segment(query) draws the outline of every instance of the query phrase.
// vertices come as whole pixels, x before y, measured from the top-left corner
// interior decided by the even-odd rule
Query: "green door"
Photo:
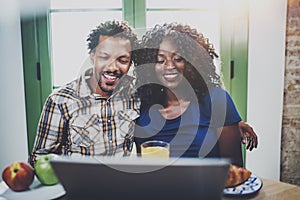
[[[52,89],[50,57],[49,51],[48,34],[47,14],[41,16],[32,15],[21,19],[22,44],[23,56],[24,78],[26,106],[27,129],[28,139],[28,151],[31,152],[33,146],[34,140],[36,133],[37,125],[42,108],[44,102]]]

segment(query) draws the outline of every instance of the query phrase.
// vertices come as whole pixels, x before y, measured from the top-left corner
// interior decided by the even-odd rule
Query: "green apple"
[[[59,181],[53,169],[49,160],[54,158],[54,157],[58,155],[52,154],[45,154],[47,155],[40,156],[36,162],[34,166],[35,173],[39,181],[44,185],[54,185],[58,183]]]

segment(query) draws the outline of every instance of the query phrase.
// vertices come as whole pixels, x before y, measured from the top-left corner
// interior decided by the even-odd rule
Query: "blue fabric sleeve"
[[[221,88],[214,88],[214,89],[210,91],[211,103],[211,126],[218,128],[219,127],[231,125],[241,121],[241,118],[233,101],[233,100],[227,91]]]

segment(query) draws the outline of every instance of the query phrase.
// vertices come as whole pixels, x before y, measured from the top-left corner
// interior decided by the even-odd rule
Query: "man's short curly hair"
[[[157,25],[153,28],[145,33],[140,44],[139,56],[137,56],[137,66],[136,71],[139,82],[138,85],[143,86],[138,89],[143,100],[151,98],[153,102],[156,99],[163,99],[149,104],[163,104],[164,94],[161,92],[164,87],[160,84],[151,84],[156,76],[155,74],[154,67],[157,62],[157,56],[160,45],[165,37],[173,42],[177,48],[177,52],[181,55],[185,62],[184,76],[193,89],[193,93],[197,95],[197,100],[201,102],[206,92],[213,87],[220,87],[222,84],[219,76],[216,72],[216,68],[214,64],[213,59],[218,57],[212,45],[209,40],[196,30],[188,25],[177,23],[166,23],[162,25]]]
[[[102,23],[93,30],[91,32],[88,36],[87,40],[89,53],[92,53],[99,43],[99,37],[102,36],[110,36],[118,38],[122,38],[129,39],[129,40],[131,44],[131,49],[134,50],[137,48],[138,42],[137,34],[134,31],[128,24],[126,21],[118,21],[114,20],[112,21],[107,21]]]

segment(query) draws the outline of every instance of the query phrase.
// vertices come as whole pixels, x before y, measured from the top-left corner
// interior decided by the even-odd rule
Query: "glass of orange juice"
[[[147,141],[141,144],[141,156],[145,158],[150,158],[148,157],[157,158],[168,158],[170,155],[170,144],[166,142],[162,141],[153,140],[151,141]]]

